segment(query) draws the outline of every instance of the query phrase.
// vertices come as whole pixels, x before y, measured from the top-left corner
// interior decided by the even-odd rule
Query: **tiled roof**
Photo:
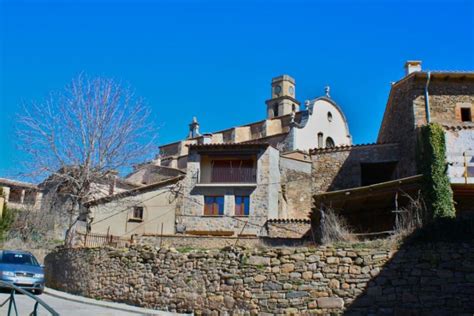
[[[264,148],[269,146],[269,144],[268,143],[256,142],[247,142],[245,143],[221,143],[199,144],[194,144],[186,145],[191,149],[197,150],[216,149],[231,149],[258,148]]]
[[[308,219],[302,219],[290,218],[288,219],[271,219],[267,220],[267,223],[275,223],[279,224],[294,223],[305,223],[310,224],[312,220]]]
[[[366,147],[373,146],[394,145],[399,145],[396,143],[368,143],[364,144],[346,145],[337,146],[329,148],[318,148],[312,149],[308,152],[311,154],[314,154],[332,152],[344,151],[349,150],[355,148]]]
[[[441,126],[444,126],[442,127],[448,130],[453,130],[453,131],[457,130],[461,130],[474,129],[474,124],[464,125],[450,125],[446,124]]]
[[[85,203],[85,206],[88,207],[94,206],[112,201],[113,200],[122,198],[135,195],[146,191],[151,190],[167,185],[175,183],[184,178],[184,175],[179,176],[168,179],[144,186],[115,194],[113,195],[107,196],[94,200]]]
[[[0,185],[11,186],[22,187],[34,189],[36,189],[39,187],[36,185],[31,183],[14,180],[4,178],[0,178]]]

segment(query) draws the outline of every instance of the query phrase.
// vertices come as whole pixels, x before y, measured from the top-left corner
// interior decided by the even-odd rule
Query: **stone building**
[[[408,61],[405,65],[406,73],[404,77],[392,85],[376,144],[350,146],[343,146],[327,149],[315,149],[310,151],[313,164],[313,191],[315,195],[315,209],[325,206],[338,209],[349,217],[356,217],[361,230],[372,230],[376,226],[388,229],[393,225],[393,210],[407,202],[406,194],[411,192],[412,196],[419,191],[421,179],[419,168],[417,164],[417,152],[420,128],[429,123],[438,123],[444,127],[447,148],[448,172],[452,185],[457,212],[474,211],[474,127],[472,114],[474,110],[474,72],[422,71],[421,61]],[[360,225],[361,221],[367,225]]]
[[[212,133],[201,133],[199,124],[196,118],[190,123],[188,138],[169,144],[162,145],[155,160],[140,165],[124,179],[145,186],[132,191],[136,205],[130,207],[126,216],[113,216],[101,225],[94,224],[125,200],[122,194],[117,194],[118,199],[111,201],[107,198],[94,201],[89,205],[94,217],[92,231],[104,233],[117,226],[128,227],[125,232],[120,228],[120,233],[129,234],[131,226],[127,224],[136,206],[147,210],[146,202],[141,203],[142,192],[163,181],[183,177],[178,188],[178,196],[174,202],[176,209],[174,223],[170,220],[166,222],[165,232],[195,235],[244,236],[264,236],[275,231],[285,231],[282,226],[303,227],[298,230],[287,230],[285,235],[303,236],[309,228],[308,217],[312,205],[311,160],[308,150],[312,148],[321,148],[352,145],[347,121],[341,109],[330,96],[328,87],[325,96],[306,101],[304,110],[296,98],[295,80],[286,74],[273,79],[271,83],[271,98],[265,102],[266,119],[256,122]],[[148,207],[150,216],[159,216],[160,211]],[[161,234],[159,225],[147,225],[154,228],[156,234]],[[171,186],[165,186],[159,190],[171,190]],[[144,232],[139,228],[132,228],[136,232]],[[147,227],[146,232],[151,234]]]
[[[396,211],[403,207],[420,193],[421,177],[417,163],[417,149],[419,128],[431,122],[440,123],[445,128],[449,166],[448,172],[452,183],[457,211],[473,211],[474,177],[474,125],[472,121],[474,98],[474,72],[422,71],[421,62],[409,60],[406,64],[406,75],[392,85],[376,143],[353,145],[346,119],[341,109],[330,96],[328,87],[324,96],[304,102],[304,110],[296,97],[294,79],[286,75],[274,78],[271,83],[271,98],[265,102],[266,116],[264,120],[211,133],[201,133],[196,117],[190,124],[188,138],[161,146],[156,159],[139,166],[125,179],[143,186],[145,191],[160,190],[174,196],[175,215],[166,221],[166,232],[174,234],[230,236],[270,236],[292,230],[288,227],[300,227],[285,236],[304,235],[310,209],[333,208],[343,213],[354,227],[361,232],[377,231],[382,232],[392,230]],[[112,207],[113,202],[94,203],[95,219],[99,218]],[[140,188],[131,191],[139,208],[140,197],[145,198]],[[148,234],[159,233],[159,225],[150,225],[144,232]],[[169,179],[182,179],[171,185],[159,186]],[[160,210],[150,208],[149,216],[160,216]],[[97,225],[98,232],[104,232],[109,225]],[[128,216],[120,219],[118,225],[125,227]],[[127,212],[134,212],[133,206]]]

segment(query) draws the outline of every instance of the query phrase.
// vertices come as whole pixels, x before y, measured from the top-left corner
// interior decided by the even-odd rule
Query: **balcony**
[[[252,160],[236,160],[228,161],[223,160],[219,161],[214,161],[210,164],[203,164],[201,167],[201,175],[199,178],[198,186],[256,186],[257,178],[257,169],[253,166],[254,164]]]

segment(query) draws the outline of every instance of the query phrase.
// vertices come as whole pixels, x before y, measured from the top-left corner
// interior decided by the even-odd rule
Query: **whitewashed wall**
[[[311,102],[310,108],[312,105],[312,113],[310,114],[306,123],[303,128],[295,128],[294,149],[305,150],[313,149],[318,147],[318,133],[323,132],[323,147],[326,147],[326,141],[327,137],[331,137],[334,141],[336,146],[351,144],[351,138],[346,120],[345,118],[336,105],[333,104],[325,98],[320,98]],[[328,121],[328,112],[332,113],[332,121]]]

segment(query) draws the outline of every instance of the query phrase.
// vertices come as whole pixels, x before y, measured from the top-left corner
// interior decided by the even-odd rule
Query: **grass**
[[[185,247],[180,247],[175,249],[180,253],[188,253],[194,250],[195,250],[195,248],[188,246],[183,246]]]

